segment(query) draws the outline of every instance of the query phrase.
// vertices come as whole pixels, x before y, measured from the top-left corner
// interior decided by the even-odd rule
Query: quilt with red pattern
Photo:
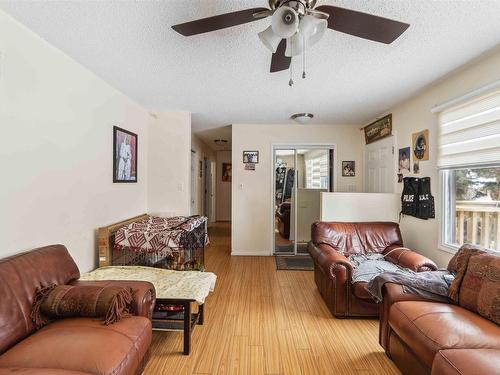
[[[197,216],[185,217],[181,216],[166,218],[150,216],[148,218],[132,223],[118,230],[115,234],[115,249],[125,248],[136,251],[169,255],[175,250],[185,249],[187,236],[193,231],[201,226],[206,226],[207,218],[202,216]],[[205,230],[203,233],[202,245],[208,244],[208,237]]]

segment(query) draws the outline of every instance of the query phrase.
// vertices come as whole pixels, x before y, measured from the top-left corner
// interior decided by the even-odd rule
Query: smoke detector
[[[301,124],[305,124],[309,122],[314,116],[312,113],[295,113],[297,114],[293,114],[290,118],[295,121]]]

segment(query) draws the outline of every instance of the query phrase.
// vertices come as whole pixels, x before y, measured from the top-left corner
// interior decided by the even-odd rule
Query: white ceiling
[[[438,78],[500,43],[500,0],[437,1],[411,0],[319,0],[317,4],[333,4],[410,23],[410,29],[392,45],[379,44],[329,30],[322,40],[307,53],[308,79],[301,80],[299,59],[294,63],[296,86],[288,87],[288,72],[269,74],[270,53],[259,41],[257,33],[269,25],[268,19],[215,32],[187,38],[176,33],[169,27],[174,24],[231,11],[266,5],[266,0],[69,1],[0,1],[0,7],[50,42],[146,107],[168,109],[184,109],[193,112],[193,129],[197,132],[234,123],[285,123],[294,112],[311,112],[315,114],[314,123],[365,123]]]

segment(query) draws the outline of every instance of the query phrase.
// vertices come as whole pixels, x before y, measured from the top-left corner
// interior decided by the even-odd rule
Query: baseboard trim
[[[235,250],[231,251],[231,256],[254,256],[267,257],[272,255],[268,254],[267,254],[263,252],[251,251],[253,252],[240,251]]]

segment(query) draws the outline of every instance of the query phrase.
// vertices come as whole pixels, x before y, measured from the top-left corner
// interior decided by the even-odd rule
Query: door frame
[[[333,191],[338,191],[338,168],[337,145],[334,143],[330,144],[318,143],[309,143],[305,144],[301,143],[271,143],[271,166],[270,170],[271,178],[271,197],[270,204],[271,230],[271,243],[270,256],[275,256],[275,187],[275,150],[287,150],[292,149],[296,150],[301,149],[324,149],[333,150]],[[284,254],[285,255],[296,255],[297,251],[297,247],[296,243],[297,237],[297,231],[295,228],[294,235],[294,253]],[[297,208],[297,199],[294,199],[294,221],[296,224]],[[298,179],[294,177],[294,190],[296,195]],[[297,154],[295,151],[295,169],[297,162]]]

